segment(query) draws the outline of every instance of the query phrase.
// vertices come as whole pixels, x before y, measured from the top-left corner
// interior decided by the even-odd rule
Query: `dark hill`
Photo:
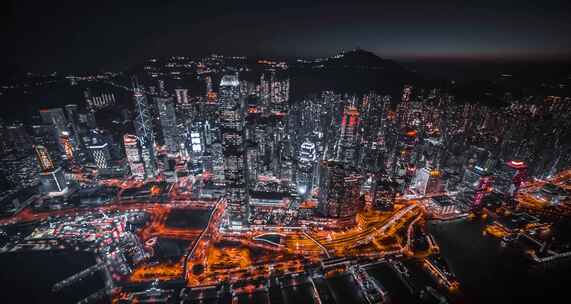
[[[422,78],[414,72],[410,71],[394,61],[383,59],[371,52],[360,49],[356,49],[325,59],[308,62],[298,62],[290,66],[292,93],[294,97],[299,97],[325,90],[332,90],[342,93],[364,93],[373,90],[383,93],[397,94],[401,91],[404,84],[413,83],[417,85],[422,82]]]

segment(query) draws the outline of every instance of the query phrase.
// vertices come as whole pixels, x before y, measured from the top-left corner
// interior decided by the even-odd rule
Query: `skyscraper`
[[[78,150],[82,148],[82,144],[80,138],[81,129],[79,122],[79,109],[78,105],[74,104],[69,104],[65,106],[65,111],[67,116],[68,126],[71,132],[70,136],[71,143],[74,149]]]
[[[178,143],[177,138],[175,106],[172,98],[167,96],[158,96],[153,98],[157,105],[159,116],[161,129],[163,137],[164,143],[170,153],[176,153],[178,150]]]
[[[246,167],[244,153],[243,126],[244,124],[243,115],[243,111],[240,98],[240,90],[238,77],[234,75],[225,75],[221,80],[219,93],[221,105],[221,111],[220,116],[224,162],[224,173],[231,225],[238,225],[243,224],[247,221],[249,211],[248,205],[246,183]]]
[[[156,176],[157,172],[157,168],[155,154],[155,139],[151,119],[149,106],[145,95],[142,89],[135,80],[133,85],[135,105],[135,114],[136,114],[134,122],[136,134],[141,147],[141,153],[143,162],[145,166],[145,174],[146,178],[152,178]]]
[[[54,165],[52,161],[48,151],[47,148],[42,145],[35,145],[34,148],[38,162],[39,165],[42,172],[50,171],[54,169]]]
[[[335,218],[348,218],[354,216],[358,210],[360,189],[362,177],[358,174],[348,165],[344,163],[336,161],[323,161],[320,165],[319,211],[323,216]]]
[[[351,105],[347,105],[344,109],[343,115],[341,123],[341,132],[338,147],[337,155],[337,159],[346,163],[353,164],[355,160],[357,148],[357,136],[359,121],[359,112],[355,106]]]
[[[110,164],[110,151],[108,143],[104,142],[103,143],[95,142],[88,146],[88,150],[90,151],[93,160],[95,164],[98,169],[105,169],[109,168]]]
[[[379,210],[385,211],[389,211],[393,209],[394,205],[394,201],[398,190],[399,185],[395,181],[391,180],[389,176],[385,175],[379,173],[378,175],[377,173],[373,182],[372,195],[372,203],[374,207]]]
[[[188,89],[175,89],[175,92],[177,104],[179,104],[184,105],[189,104]]]
[[[50,157],[48,150],[44,146],[38,145],[35,148],[36,155],[40,169],[40,188],[44,193],[53,194],[57,194],[66,191],[67,187],[67,182],[63,170],[59,167],[55,167]]]
[[[129,134],[125,134],[123,139],[125,150],[126,157],[130,168],[131,174],[136,179],[140,180],[144,179],[145,173],[144,163],[142,161],[141,155],[140,151],[137,136]]]
[[[316,165],[316,151],[315,144],[307,140],[301,145],[299,154],[298,167],[297,175],[296,176],[298,194],[305,195],[311,192],[313,185],[314,176]]]
[[[57,135],[60,135],[62,132],[67,131],[67,122],[64,113],[63,109],[59,108],[54,108],[50,109],[40,109],[40,116],[44,124],[53,125],[57,131]]]
[[[441,174],[440,170],[436,169],[432,169],[429,165],[428,167],[423,168],[416,173],[415,179],[413,185],[415,192],[421,195],[431,194],[440,192],[443,190],[441,180],[440,178]]]
[[[71,139],[68,132],[63,132],[60,136],[60,144],[64,151],[64,154],[66,158],[66,160],[71,161],[74,159],[74,150]]]

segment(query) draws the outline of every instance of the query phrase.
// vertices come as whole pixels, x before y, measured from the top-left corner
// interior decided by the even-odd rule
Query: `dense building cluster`
[[[104,79],[111,89],[85,89],[84,100],[64,107],[41,109],[30,124],[2,121],[1,165],[6,177],[4,184],[14,191],[37,188],[44,194],[61,195],[80,186],[111,178],[131,179],[141,181],[162,180],[194,184],[194,195],[205,197],[224,195],[229,201],[227,225],[237,227],[249,224],[258,215],[252,214],[249,202],[288,202],[290,210],[307,200],[317,200],[316,215],[335,218],[352,217],[364,204],[363,194],[370,192],[373,206],[388,210],[397,195],[427,195],[459,193],[454,199],[465,207],[475,207],[489,189],[512,196],[522,182],[529,177],[546,178],[567,167],[571,162],[569,150],[571,101],[554,95],[543,98],[532,97],[516,100],[506,94],[507,106],[496,108],[455,100],[454,96],[437,89],[425,89],[406,84],[398,97],[371,92],[363,95],[349,95],[327,91],[297,100],[290,99],[290,84],[285,63],[261,60],[252,65],[243,58],[214,55],[198,60],[175,56],[162,63],[154,59],[149,61],[141,75],[129,78],[125,85],[110,77]],[[106,111],[115,113],[112,128],[100,124],[98,118]],[[181,85],[180,79],[193,75],[203,88]],[[111,90],[122,90],[126,98],[121,98]]]

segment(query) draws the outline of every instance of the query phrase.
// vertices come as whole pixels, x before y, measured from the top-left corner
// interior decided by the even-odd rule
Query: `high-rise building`
[[[206,94],[207,96],[211,93],[213,92],[212,85],[212,80],[210,76],[206,76],[205,79],[206,90]]]
[[[35,145],[34,148],[38,162],[40,168],[42,172],[45,172],[49,171],[54,170],[55,167],[52,161],[48,151],[47,148],[42,145]]]
[[[140,150],[137,137],[134,135],[128,134],[124,134],[123,141],[125,149],[126,158],[130,168],[131,174],[136,179],[143,180],[145,176],[144,162],[143,164],[142,160]]]
[[[68,128],[71,132],[70,137],[72,145],[75,149],[80,149],[81,147],[80,134],[82,131],[80,127],[79,106],[75,104],[69,104],[65,106],[65,110],[67,117],[68,124]]]
[[[155,153],[155,141],[150,112],[150,108],[145,95],[142,89],[135,80],[133,87],[135,104],[135,121],[134,119],[135,130],[141,149],[142,158],[145,168],[145,174],[146,178],[154,178],[157,174],[157,167]]]
[[[45,147],[37,144],[34,148],[40,169],[40,189],[45,193],[51,194],[55,194],[63,192],[67,189],[67,184],[63,170],[59,167],[55,167],[51,159],[48,151]]]
[[[221,107],[220,119],[224,162],[224,173],[229,211],[231,225],[238,225],[246,223],[249,213],[247,196],[246,167],[244,152],[243,126],[244,124],[243,111],[240,98],[240,90],[238,77],[234,75],[224,75],[221,81],[219,92]]]
[[[64,113],[63,109],[59,108],[54,108],[50,109],[40,109],[40,116],[44,124],[53,125],[57,131],[57,135],[60,135],[62,132],[67,131],[67,122]]]
[[[441,176],[441,172],[437,169],[432,169],[429,165],[428,167],[423,168],[417,172],[413,185],[414,191],[421,195],[432,194],[442,192],[443,188],[440,176]]]
[[[71,161],[74,159],[74,149],[72,143],[72,141],[68,132],[63,132],[60,136],[60,144],[63,149],[66,160]]]
[[[320,165],[320,178],[319,201],[319,211],[323,216],[335,218],[348,218],[355,215],[359,208],[359,199],[362,176],[358,174],[348,165],[342,162],[334,161],[323,161]]]
[[[189,98],[188,89],[175,89],[175,92],[177,104],[185,105],[189,104]]]
[[[462,202],[471,208],[476,208],[480,206],[481,202],[484,197],[490,190],[492,183],[492,178],[491,174],[484,169],[478,166],[473,166],[475,167],[466,169],[463,177],[462,184],[460,188],[461,190],[458,196],[458,200]]]
[[[92,144],[88,146],[88,150],[90,151],[92,158],[97,168],[102,169],[106,169],[110,167],[110,158],[111,160],[109,144],[105,142],[101,143],[97,142],[93,142]]]
[[[381,174],[376,174],[375,178],[373,182],[372,193],[372,203],[374,207],[379,210],[386,211],[392,210],[394,206],[394,202],[399,186],[395,181],[391,180],[389,176]]]
[[[159,116],[161,129],[165,146],[170,153],[175,153],[178,151],[177,128],[176,123],[175,106],[172,98],[164,96],[158,96],[154,98],[157,105]]]
[[[204,128],[201,122],[196,122],[190,126],[190,131],[189,129],[190,137],[190,144],[189,142],[190,151],[189,151],[192,155],[197,156],[201,155],[205,150],[205,143]]]
[[[523,161],[519,161],[513,160],[506,163],[508,167],[509,167],[516,170],[516,173],[513,175],[512,180],[513,184],[511,194],[514,198],[517,194],[522,184],[526,181],[528,177],[527,172],[528,166]]]
[[[222,144],[218,143],[214,143],[210,146],[209,150],[212,155],[212,172],[213,178],[212,178],[215,183],[221,183],[225,180],[224,159],[223,148]]]
[[[114,94],[109,92],[104,92],[98,95],[94,95],[89,88],[84,91],[84,95],[87,106],[87,108],[93,110],[98,109],[102,109],[110,106],[115,105],[116,102]]]
[[[60,194],[67,190],[67,185],[65,176],[63,170],[59,167],[53,170],[40,173],[40,189],[45,193],[52,195]]]
[[[313,183],[316,171],[316,160],[317,160],[315,144],[309,141],[305,141],[301,146],[299,153],[298,166],[298,170],[296,176],[298,194],[303,195],[310,194],[313,187]]]
[[[65,130],[66,128],[66,120],[65,115],[62,108],[53,108],[49,109],[40,109],[39,111],[40,117],[42,121],[43,124],[47,124],[55,126],[58,130]]]
[[[49,124],[42,124],[40,125],[32,125],[31,131],[32,140],[35,145],[41,145],[45,147],[49,152],[50,157],[56,167],[60,163],[61,157],[60,149],[61,147],[59,140],[60,140],[57,129],[53,125]]]
[[[341,123],[341,132],[338,146],[337,159],[346,163],[353,164],[355,160],[357,149],[357,135],[359,123],[359,112],[356,107],[352,105],[345,106]]]
[[[289,79],[279,79],[277,74],[273,73],[273,71],[270,75],[269,92],[270,95],[271,111],[275,113],[285,113],[289,98],[289,90],[290,86],[289,83]]]

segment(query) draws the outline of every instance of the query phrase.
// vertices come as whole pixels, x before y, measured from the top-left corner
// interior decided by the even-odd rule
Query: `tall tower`
[[[157,168],[155,156],[155,138],[153,133],[149,107],[146,96],[136,80],[134,81],[133,86],[135,106],[135,112],[136,116],[134,121],[135,131],[141,147],[142,157],[145,167],[145,174],[146,178],[152,178],[156,176],[157,172]]]
[[[42,145],[38,145],[34,147],[40,168],[41,169],[40,176],[40,189],[45,193],[52,194],[56,194],[61,193],[67,190],[67,184],[65,176],[63,171],[60,166],[56,168],[51,160],[48,150]]]
[[[378,173],[375,177],[374,181],[374,185],[372,191],[373,196],[372,197],[373,206],[379,210],[388,211],[393,210],[394,206],[394,201],[399,187],[398,183],[394,182],[389,176]]]
[[[206,76],[205,78],[206,92],[207,97],[208,95],[208,94],[212,93],[212,80],[210,76]]]
[[[178,149],[176,123],[176,119],[175,108],[174,104],[173,99],[167,96],[160,96],[154,98],[156,102],[158,110],[160,122],[164,143],[170,153],[176,153]]]
[[[50,171],[54,169],[54,165],[51,159],[47,149],[45,146],[41,145],[37,145],[34,147],[40,168],[42,172],[45,172]]]
[[[175,89],[175,93],[177,102],[179,104],[189,104],[188,89]]]
[[[357,134],[359,122],[359,112],[356,107],[352,105],[347,105],[344,109],[341,125],[341,131],[337,155],[337,159],[341,161],[346,163],[353,164],[356,155],[357,141]]]
[[[141,180],[144,179],[145,173],[144,164],[142,161],[141,155],[139,147],[138,140],[136,136],[131,134],[125,134],[123,138],[123,142],[124,144],[126,157],[131,171],[131,175],[137,179]]]
[[[304,195],[311,192],[313,185],[313,180],[315,175],[316,161],[316,149],[315,144],[309,141],[305,141],[301,146],[299,154],[298,169],[296,178],[297,182],[297,187],[299,194]]]
[[[97,168],[101,169],[105,169],[109,168],[110,164],[109,165],[110,159],[110,151],[108,143],[104,142],[105,143],[95,143],[89,146],[88,147]]]
[[[60,136],[60,144],[64,150],[65,156],[68,161],[72,161],[74,158],[74,149],[68,132],[63,132]]]
[[[513,160],[508,162],[507,161],[507,165],[512,168],[516,170],[516,172],[512,178],[512,180],[513,184],[511,193],[512,197],[515,197],[519,191],[520,188],[522,184],[526,181],[528,176],[527,171],[528,166],[523,161],[519,161]]]
[[[40,109],[40,116],[44,124],[51,125],[55,127],[57,131],[57,135],[59,135],[63,132],[67,130],[67,122],[62,108],[54,108],[50,109]]]
[[[361,180],[361,176],[357,174],[351,167],[344,163],[336,161],[325,161],[320,164],[320,178],[319,209],[321,214],[327,217],[338,218],[348,218],[354,216],[358,209]]]
[[[240,98],[240,90],[238,77],[234,75],[224,75],[221,81],[219,91],[221,106],[221,111],[220,116],[224,164],[224,172],[226,187],[226,193],[230,215],[230,220],[233,225],[240,225],[247,221],[249,212],[247,195],[246,174],[246,167],[244,153],[243,125],[244,125],[243,111]]]
[[[428,163],[427,166],[417,171],[412,188],[413,187],[416,193],[423,195],[441,192],[443,189],[440,176],[441,176],[441,172],[437,169],[433,169]]]

